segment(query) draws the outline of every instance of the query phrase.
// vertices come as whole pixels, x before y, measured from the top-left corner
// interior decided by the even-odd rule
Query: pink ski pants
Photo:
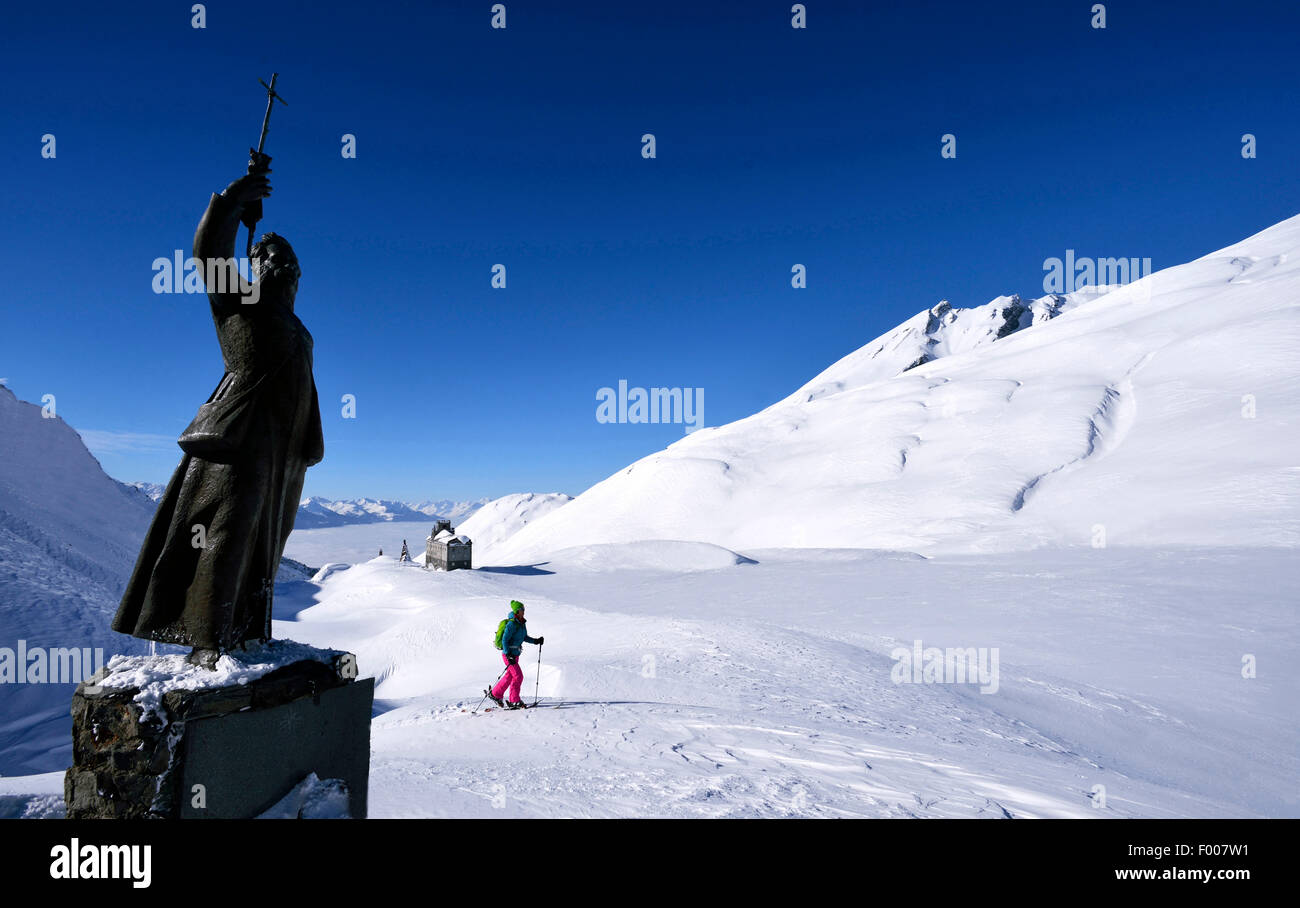
[[[509,694],[508,703],[520,703],[520,690],[523,680],[523,672],[518,664],[510,664],[507,656],[503,653],[502,658],[507,665],[505,673],[492,690],[492,695],[498,698],[502,697],[503,693],[509,688]]]

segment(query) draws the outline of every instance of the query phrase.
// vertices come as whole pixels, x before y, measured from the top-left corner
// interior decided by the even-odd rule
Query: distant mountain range
[[[414,503],[392,500],[365,498],[346,500],[333,500],[311,496],[301,502],[295,524],[295,529],[302,529],[370,523],[417,520],[450,519],[456,525],[477,511],[491,499],[485,498],[470,501],[430,500]]]
[[[301,501],[294,529],[305,529],[396,521],[449,519],[458,524],[477,511],[491,499],[485,498],[467,501],[456,501],[448,499],[430,500],[414,503],[385,499],[363,498],[344,500],[333,500],[320,497],[310,497]],[[165,485],[149,482],[122,483],[128,489],[137,490],[156,504],[165,491]]]

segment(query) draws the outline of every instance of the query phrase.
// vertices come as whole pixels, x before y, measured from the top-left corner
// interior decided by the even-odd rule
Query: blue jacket
[[[518,657],[521,652],[523,643],[537,644],[538,640],[527,635],[526,621],[515,617],[514,612],[508,615],[509,620],[502,634],[502,651],[505,655]]]

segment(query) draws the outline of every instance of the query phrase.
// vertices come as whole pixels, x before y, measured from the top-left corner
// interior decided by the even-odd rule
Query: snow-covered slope
[[[72,428],[59,418],[43,419],[41,407],[18,400],[10,390],[0,385],[0,646],[16,651],[20,639],[30,649],[105,647],[106,653],[140,651],[148,645],[108,630],[154,507],[145,495],[108,477]],[[70,748],[68,709],[74,685],[0,683],[0,775],[49,766],[50,754]]]
[[[572,496],[561,493],[520,493],[503,496],[488,502],[462,523],[455,524],[458,534],[466,535],[473,540],[476,559],[482,559],[495,547],[529,524],[572,500]]]
[[[844,358],[793,395],[754,416],[721,427],[701,430],[605,479],[563,508],[530,524],[492,553],[499,564],[525,563],[570,546],[652,539],[704,541],[741,551],[755,547],[872,547],[934,551],[1016,550],[1046,545],[1300,545],[1300,357],[1300,216],[1201,259],[1162,271],[1092,299],[1045,297],[1017,315],[1006,297],[972,311],[931,310]],[[1011,321],[1023,329],[997,337]],[[908,369],[923,354],[933,359]]]

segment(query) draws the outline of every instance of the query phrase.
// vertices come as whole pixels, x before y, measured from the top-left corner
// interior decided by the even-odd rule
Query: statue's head
[[[276,233],[266,233],[251,248],[251,257],[250,266],[254,276],[258,280],[285,294],[290,304],[294,298],[301,273],[297,257],[292,247],[286,239]]]

